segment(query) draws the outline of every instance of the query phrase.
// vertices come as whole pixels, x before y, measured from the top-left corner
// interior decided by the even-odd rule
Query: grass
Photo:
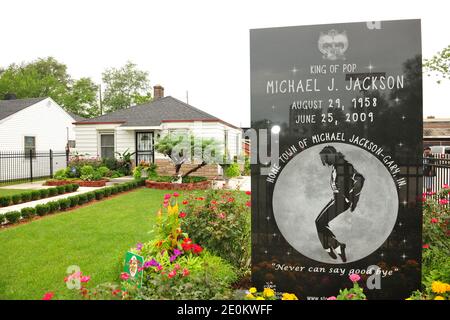
[[[55,293],[55,299],[79,299],[78,293],[67,289],[63,280],[67,275],[66,271],[69,266],[76,265],[80,267],[82,272],[91,276],[93,284],[117,281],[126,251],[140,241],[144,242],[150,239],[148,232],[153,224],[156,212],[166,191],[141,188],[132,192],[86,206],[76,210],[48,216],[42,219],[26,224],[0,231],[0,299],[41,299],[45,292],[50,291]]]
[[[0,196],[11,196],[15,194],[19,194],[25,192],[31,191],[31,189],[6,189],[0,188]]]

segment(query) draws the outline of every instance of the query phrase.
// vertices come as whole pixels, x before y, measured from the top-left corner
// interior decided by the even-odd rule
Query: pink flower
[[[177,273],[176,270],[171,270],[173,271],[169,272],[168,276],[169,278],[173,278],[176,274]]]
[[[351,298],[355,297],[355,294],[351,293],[347,295],[348,300],[349,299],[353,299]]]
[[[444,189],[448,189],[449,187],[449,185],[447,184],[443,184],[442,188]]]
[[[130,277],[128,273],[124,272],[122,272],[121,275],[121,279],[124,280],[128,280]]]
[[[430,248],[429,244],[423,244],[422,248],[425,249],[429,249]]]
[[[446,199],[440,199],[439,202],[439,204],[444,205],[446,205],[450,202]]]
[[[251,207],[251,201],[247,201],[246,204],[247,207]]]
[[[188,269],[184,268],[182,273],[184,277],[189,275],[190,273]]]
[[[178,197],[179,195],[179,193],[178,192],[174,192],[173,195],[174,197]]]
[[[51,300],[53,298],[54,294],[53,292],[49,292],[45,293],[42,299],[43,300]]]
[[[430,222],[433,224],[437,223],[440,221],[436,218],[432,218]]]
[[[178,271],[181,267],[179,264],[175,264],[174,269],[174,270]]]
[[[218,216],[220,219],[225,219],[225,214],[223,213],[219,213]]]
[[[349,277],[349,279],[353,282],[358,282],[361,278],[359,275],[355,274],[351,274]]]
[[[164,197],[165,201],[166,200],[170,199],[172,195],[170,194],[165,194]]]
[[[338,299],[334,296],[330,296],[332,297],[328,297],[327,300],[336,300]]]
[[[80,282],[85,283],[86,283],[90,280],[90,276],[83,276],[80,278]]]
[[[158,271],[160,271],[164,268],[160,265],[158,265],[157,268]]]

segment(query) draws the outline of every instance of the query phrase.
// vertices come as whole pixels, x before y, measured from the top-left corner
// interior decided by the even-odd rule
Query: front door
[[[139,165],[140,162],[143,161],[150,163],[154,163],[153,137],[153,132],[136,132],[136,165]]]

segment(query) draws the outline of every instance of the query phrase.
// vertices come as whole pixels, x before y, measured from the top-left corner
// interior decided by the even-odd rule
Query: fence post
[[[53,152],[51,148],[49,151],[50,168],[50,178],[53,178]]]
[[[30,166],[30,182],[33,182],[33,150],[31,149],[29,150]]]
[[[66,148],[66,167],[68,167],[69,163],[69,152],[70,154],[69,148]]]

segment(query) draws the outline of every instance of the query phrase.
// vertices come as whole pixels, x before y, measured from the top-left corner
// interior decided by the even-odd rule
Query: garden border
[[[160,182],[149,180],[145,180],[145,186],[148,188],[162,190],[205,190],[211,188],[212,182],[209,180],[191,183],[180,183],[164,182]]]

